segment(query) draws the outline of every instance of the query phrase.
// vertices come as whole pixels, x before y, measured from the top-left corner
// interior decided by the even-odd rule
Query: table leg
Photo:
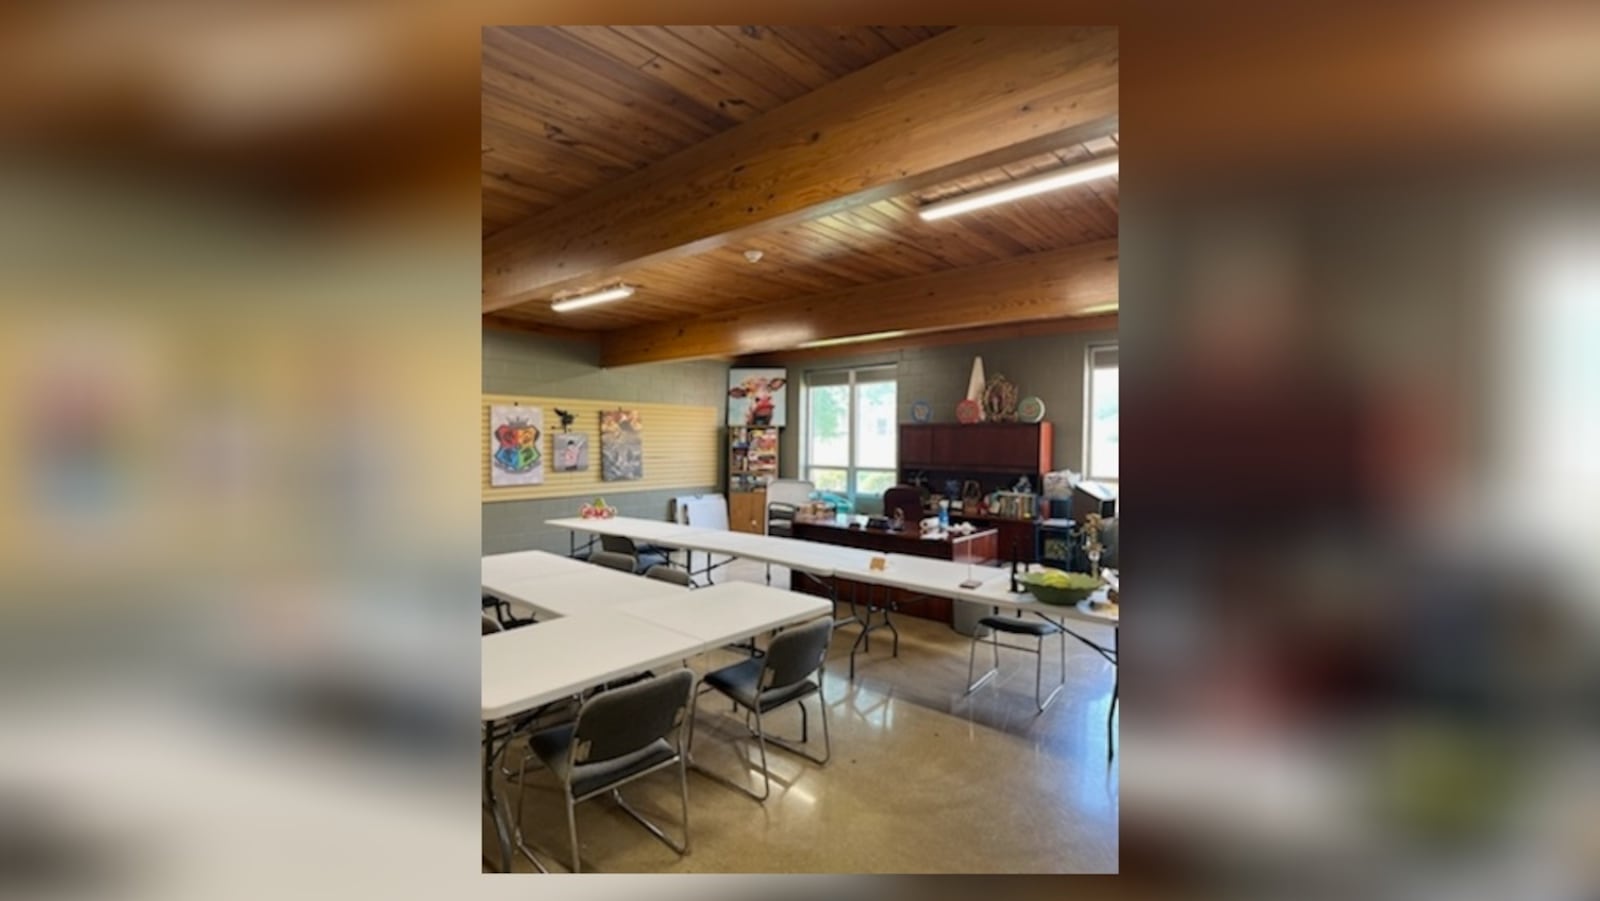
[[[1118,695],[1120,683],[1120,668],[1113,658],[1114,676],[1113,694],[1110,707],[1108,711],[1107,727],[1108,765],[1115,755],[1113,722],[1118,702]],[[1113,657],[1119,655],[1120,629],[1113,628]]]
[[[548,873],[547,869],[522,839],[520,832],[514,833],[512,826],[512,815],[494,788],[493,773],[497,762],[504,754],[514,736],[511,724],[505,724],[498,749],[494,746],[497,734],[502,728],[498,722],[491,722],[486,729],[483,782],[484,806],[489,810],[495,826],[500,855],[500,872],[511,873],[513,856],[519,850],[541,873]]]

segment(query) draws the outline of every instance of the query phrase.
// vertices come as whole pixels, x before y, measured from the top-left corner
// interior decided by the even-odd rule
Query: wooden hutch
[[[1036,493],[1042,490],[1044,474],[1052,469],[1053,432],[1051,423],[987,422],[971,424],[947,423],[901,424],[899,431],[899,477],[903,484],[920,484],[934,495],[945,495],[947,483],[977,482],[983,495],[1011,488],[1019,478],[1026,476]],[[1043,510],[1028,518],[1006,517],[956,509],[952,503],[951,521],[966,521],[983,528],[998,529],[999,560],[1008,562],[1014,552],[1023,562],[1033,562],[1037,552],[1037,530]]]

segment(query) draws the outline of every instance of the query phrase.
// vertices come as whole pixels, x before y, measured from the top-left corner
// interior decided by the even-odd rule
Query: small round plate
[[[911,416],[913,421],[919,423],[925,423],[931,421],[932,411],[931,405],[926,400],[919,400],[914,403],[911,408]]]
[[[975,400],[965,399],[958,403],[956,410],[957,421],[964,424],[974,424],[982,420],[982,408]]]
[[[1045,408],[1041,399],[1036,396],[1030,396],[1020,399],[1017,408],[1017,416],[1022,422],[1035,423],[1039,422],[1044,418]]]

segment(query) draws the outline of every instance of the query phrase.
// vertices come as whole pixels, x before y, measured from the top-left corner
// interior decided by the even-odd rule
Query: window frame
[[[1094,375],[1097,356],[1108,354],[1113,358],[1110,367],[1102,365],[1098,368],[1114,368],[1118,373],[1119,394],[1118,433],[1120,439],[1120,363],[1119,342],[1100,342],[1087,345],[1085,349],[1084,370],[1082,437],[1082,466],[1084,479],[1116,486],[1120,478],[1120,458],[1117,476],[1108,477],[1096,474],[1093,457],[1094,437]]]
[[[875,363],[855,366],[805,371],[802,383],[802,401],[800,409],[799,471],[802,479],[816,483],[812,475],[814,469],[844,470],[847,490],[839,493],[847,497],[853,507],[858,507],[862,498],[882,498],[882,493],[864,494],[859,491],[859,476],[863,473],[890,473],[892,486],[899,478],[898,411],[891,422],[890,438],[894,443],[894,466],[888,469],[872,466],[861,466],[858,462],[858,415],[860,407],[860,389],[863,384],[891,383],[895,390],[895,410],[899,407],[898,368],[895,363]],[[842,385],[847,387],[846,435],[847,441],[846,465],[842,466],[814,463],[811,459],[811,413],[810,392],[815,388]],[[836,380],[841,374],[845,378],[842,382]],[[823,384],[817,384],[819,375]]]

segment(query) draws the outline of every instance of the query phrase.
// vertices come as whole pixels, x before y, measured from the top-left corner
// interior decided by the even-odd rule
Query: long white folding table
[[[623,603],[615,608],[622,615],[689,635],[700,642],[697,653],[723,646],[734,640],[750,637],[787,625],[816,618],[832,610],[829,602],[819,597],[742,582],[729,582],[686,593],[648,597]]]
[[[581,563],[584,572],[561,572],[545,576],[526,576],[508,565],[496,564],[503,570],[485,583],[510,600],[535,599],[524,602],[556,618],[482,638],[482,717],[485,746],[483,782],[484,802],[494,818],[502,863],[508,870],[513,850],[520,850],[542,870],[544,866],[512,830],[510,816],[493,790],[493,770],[515,733],[515,719],[541,707],[619,677],[680,662],[714,648],[752,638],[764,632],[828,615],[832,608],[828,600],[749,583],[726,583],[696,590]],[[562,604],[536,592],[556,582],[591,586],[581,603]],[[543,562],[529,557],[524,562],[532,568]]]
[[[874,554],[868,551],[790,538],[694,527],[633,517],[594,519],[569,517],[548,520],[546,524],[569,530],[572,554],[579,552],[576,536],[580,533],[591,536],[611,535],[685,551],[685,568],[692,578],[702,574],[709,580],[714,569],[721,565],[714,560],[715,554],[767,564],[767,580],[770,585],[772,565],[782,566],[802,575],[829,592],[830,601],[836,604],[840,601],[835,584],[829,579],[839,567],[866,567]],[[835,627],[863,623],[853,597],[848,600],[851,615],[835,618]],[[697,571],[692,563],[695,551],[707,554],[707,567]]]
[[[607,609],[638,598],[687,593],[684,587],[673,583],[650,579],[587,563],[578,563],[575,571],[558,571],[552,574],[485,582],[483,590],[513,606],[531,610],[541,618],[574,616]]]
[[[540,550],[530,550],[483,556],[481,562],[481,575],[484,589],[488,590],[491,584],[532,577],[584,571],[591,568],[586,562]]]
[[[548,520],[545,524],[569,530],[572,554],[578,553],[577,534],[590,536],[611,535],[685,551],[691,555],[697,551],[708,556],[706,569],[694,570],[692,555],[685,565],[692,576],[709,574],[718,565],[709,560],[714,555],[739,558],[784,567],[812,576],[823,578],[831,575],[835,567],[841,565],[866,564],[872,552],[781,537],[703,528],[632,517],[616,517],[608,519],[586,519],[578,516]]]

